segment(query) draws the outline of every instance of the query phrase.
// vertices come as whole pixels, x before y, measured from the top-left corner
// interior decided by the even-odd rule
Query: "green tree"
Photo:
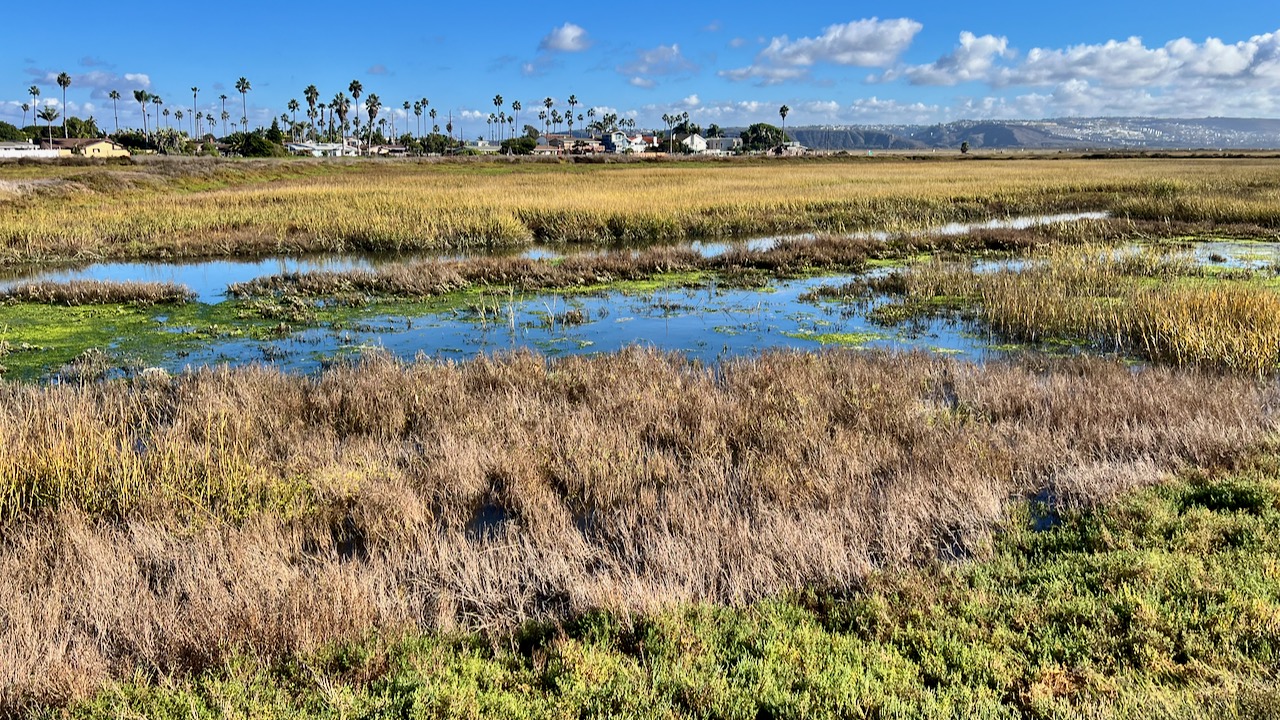
[[[70,75],[65,72],[61,72],[56,79],[57,84],[62,90],[63,126],[64,134],[64,138],[69,137],[66,125],[66,115],[65,111],[66,105],[66,90],[71,85],[72,79]]]
[[[760,151],[767,150],[785,143],[788,139],[784,131],[768,123],[756,123],[745,129],[741,135],[744,150],[751,151]]]
[[[963,141],[960,147],[960,152],[963,154],[967,154],[970,149],[970,145],[968,141]]]
[[[287,106],[288,110],[292,114],[291,129],[290,137],[296,137],[295,130],[297,124],[296,121],[296,113],[300,107],[300,105],[296,99],[290,99]]]
[[[0,121],[0,142],[21,142],[29,139],[27,135],[23,131],[9,123]]]
[[[784,138],[783,142],[786,142],[785,124],[786,118],[790,111],[790,108],[785,104],[780,107],[779,111],[782,121],[782,133]]]
[[[242,125],[247,131],[247,93],[252,89],[250,82],[244,77],[240,77],[235,84],[235,88],[242,96]]]
[[[372,147],[373,143],[374,122],[381,108],[381,104],[380,99],[377,94],[370,93],[366,99],[365,108],[369,119],[367,128],[369,140],[368,144]]]
[[[134,90],[133,94],[135,101],[139,103],[143,118],[143,133],[144,137],[148,135],[147,120],[147,105],[151,97],[149,93],[144,90]]]
[[[196,123],[197,117],[197,100],[200,89],[192,85],[191,90],[193,94],[192,125],[192,137],[195,137],[197,133]]]
[[[311,84],[304,89],[304,99],[308,106],[308,111],[307,116],[310,122],[312,135],[316,135],[315,119],[316,117],[316,108],[319,98],[319,92],[315,85]]]
[[[52,122],[58,119],[60,114],[56,108],[50,105],[46,105],[37,115],[38,118],[47,122],[48,126],[48,138],[50,147],[53,148]]]
[[[271,126],[266,132],[266,139],[270,142],[277,145],[283,145],[285,138],[277,119],[273,118]]]
[[[501,142],[501,149],[502,153],[512,155],[527,155],[532,154],[537,145],[537,139],[526,135],[519,137],[509,138]]]

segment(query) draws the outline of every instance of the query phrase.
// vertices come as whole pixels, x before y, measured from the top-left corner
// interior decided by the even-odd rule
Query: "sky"
[[[432,4],[388,1],[366,5],[319,0],[291,5],[225,0],[193,4],[141,0],[107,9],[99,3],[66,2],[48,20],[35,13],[0,27],[0,120],[21,124],[29,85],[40,87],[39,104],[63,104],[57,73],[71,74],[65,110],[78,117],[94,116],[106,130],[142,124],[132,91],[140,88],[162,97],[167,108],[192,112],[192,86],[200,87],[195,109],[220,111],[220,94],[235,120],[241,115],[236,79],[246,77],[253,87],[245,98],[254,125],[278,116],[313,83],[323,103],[356,80],[402,119],[401,103],[426,97],[443,127],[448,116],[469,138],[483,134],[494,96],[523,103],[520,125],[533,121],[547,96],[562,113],[571,94],[586,108],[636,119],[637,127],[659,127],[663,113],[687,112],[698,124],[730,127],[759,122],[779,123],[778,108],[789,105],[788,125],[927,124],[964,119],[1024,119],[1134,115],[1168,117],[1280,117],[1280,15],[1256,0],[1133,2],[1078,0],[1072,3],[854,2],[610,3]],[[123,96],[114,111],[108,93],[114,88]]]

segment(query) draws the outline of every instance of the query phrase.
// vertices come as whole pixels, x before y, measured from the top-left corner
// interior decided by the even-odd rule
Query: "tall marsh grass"
[[[935,260],[898,273],[878,285],[918,300],[943,297],[974,304],[978,318],[997,332],[1012,339],[1036,342],[1052,339],[1085,340],[1113,349],[1134,351],[1149,359],[1181,365],[1204,366],[1260,375],[1274,372],[1280,365],[1280,294],[1274,289],[1246,279],[1224,279],[1205,272],[1191,257],[1152,249],[1133,251],[1084,246],[1054,249],[1029,256],[1024,267],[1007,267],[991,272],[978,271],[965,264]]]
[[[363,250],[398,251],[479,246],[514,246],[536,241],[569,242],[631,241],[776,234],[803,231],[842,233],[863,230],[908,231],[955,222],[1074,210],[1105,210],[1159,224],[1210,223],[1250,226],[1250,232],[1274,233],[1277,227],[1273,160],[1037,160],[998,163],[915,162],[693,163],[607,165],[376,163],[154,163],[126,168],[49,168],[51,182],[0,202],[0,264],[54,258],[157,257]],[[32,169],[0,166],[0,181],[19,172],[27,183]]]
[[[423,629],[505,629],[604,607],[625,616],[698,601],[737,604],[808,588],[850,589],[876,568],[982,553],[1010,498],[1041,496],[1067,507],[1087,507],[1183,467],[1228,468],[1265,442],[1274,430],[1275,387],[1245,378],[1081,360],[980,366],[924,355],[772,353],[709,367],[646,350],[552,361],[524,353],[457,364],[403,363],[378,357],[307,378],[260,367],[47,387],[0,383],[0,631],[0,711],[33,700],[59,702],[92,694],[109,682],[219,667],[239,656],[270,664],[336,643]]]

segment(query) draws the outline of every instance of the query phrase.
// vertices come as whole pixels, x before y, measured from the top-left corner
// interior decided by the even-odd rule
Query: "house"
[[[290,154],[317,157],[337,157],[349,155],[358,155],[358,150],[344,143],[299,142],[286,144],[286,148]]]
[[[687,136],[680,140],[681,144],[688,148],[691,153],[698,154],[705,153],[708,148],[707,140],[700,135],[695,133]]]
[[[39,158],[50,159],[62,156],[62,151],[54,149],[43,149],[28,140],[24,142],[0,142],[0,158]]]
[[[89,157],[111,158],[118,157],[129,157],[130,153],[125,147],[107,138],[53,138],[52,145],[46,141],[41,143],[41,149],[50,149],[59,151],[61,156],[78,155]]]
[[[368,149],[368,154],[372,156],[395,157],[404,157],[408,155],[408,147],[399,145],[375,145]]]
[[[707,148],[708,154],[729,154],[741,151],[743,146],[741,138],[737,137],[729,138],[723,137],[706,138]]]
[[[638,135],[633,138],[628,136],[622,130],[616,130],[604,135],[602,139],[602,146],[605,153],[643,153],[652,145],[644,140],[644,136]]]
[[[782,144],[772,149],[771,154],[783,156],[799,156],[807,153],[809,149],[798,142],[792,141]]]

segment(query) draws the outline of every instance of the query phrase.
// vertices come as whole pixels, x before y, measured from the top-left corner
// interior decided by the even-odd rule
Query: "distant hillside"
[[[1028,121],[964,121],[928,126],[826,126],[788,128],[788,134],[807,147],[829,150],[956,148],[967,141],[972,148],[1027,149],[1200,149],[1280,149],[1280,119],[1229,118],[1176,119],[1166,118],[1067,118]]]

